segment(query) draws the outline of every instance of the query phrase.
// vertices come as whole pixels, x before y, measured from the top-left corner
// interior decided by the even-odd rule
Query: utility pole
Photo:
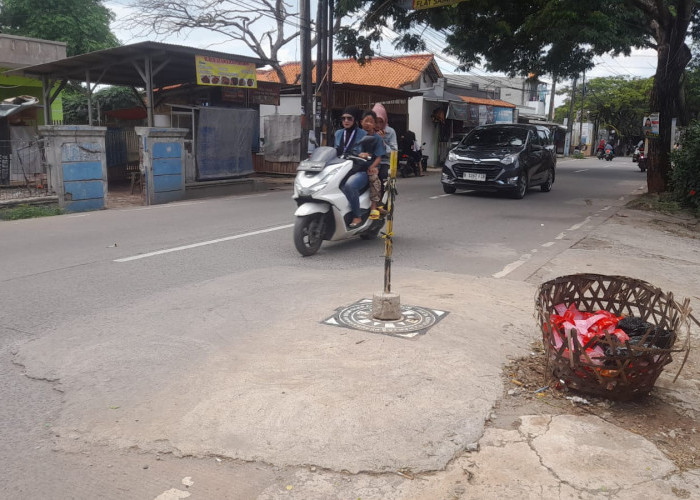
[[[575,76],[573,81],[571,97],[570,98],[570,104],[567,123],[567,132],[565,140],[564,151],[564,156],[568,158],[571,144],[571,138],[573,126],[573,117],[575,96],[576,92],[577,76]]]
[[[333,40],[334,34],[335,0],[326,0],[328,5],[327,28],[327,76],[326,80],[327,86],[326,99],[327,97],[326,111],[327,115],[326,122],[326,145],[331,145],[333,127],[332,110],[334,101],[333,88],[333,53],[334,47]]]
[[[554,117],[554,105],[556,86],[557,81],[557,77],[556,73],[552,73],[552,86],[550,96],[548,119],[550,121],[552,121]]]
[[[581,92],[581,101],[580,116],[579,139],[579,144],[583,143],[582,142],[582,136],[583,120],[584,112],[585,90],[585,71],[584,69],[583,74]]]
[[[325,116],[326,94],[325,78],[327,71],[327,56],[326,52],[327,48],[327,6],[328,0],[318,0],[317,7],[317,21],[316,34],[317,38],[316,53],[316,82],[314,96],[314,134],[318,145],[322,144],[321,137],[324,127]]]
[[[301,61],[301,95],[302,117],[300,155],[300,159],[305,159],[308,155],[308,150],[309,130],[312,125],[313,114],[312,89],[312,77],[310,22],[310,0],[300,0],[300,39]]]

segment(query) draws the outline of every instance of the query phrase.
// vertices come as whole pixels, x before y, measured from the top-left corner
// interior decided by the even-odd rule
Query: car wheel
[[[547,177],[545,181],[540,187],[542,192],[549,192],[551,191],[554,180],[554,173],[552,169],[548,169]]]
[[[454,194],[456,191],[456,187],[451,185],[444,184],[442,185],[444,193],[449,194]]]
[[[512,194],[513,198],[518,199],[523,199],[527,191],[528,187],[527,182],[527,178],[525,173],[521,173],[517,181],[516,187]]]

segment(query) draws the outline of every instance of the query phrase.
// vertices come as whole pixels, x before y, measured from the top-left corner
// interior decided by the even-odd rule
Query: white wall
[[[434,102],[425,101],[423,96],[410,98],[408,102],[408,110],[409,118],[408,125],[409,129],[415,133],[419,144],[427,143],[423,147],[423,154],[429,156],[428,161],[428,165],[433,166],[437,165],[437,143],[435,140],[435,125],[432,121],[431,117],[432,109],[438,105]]]

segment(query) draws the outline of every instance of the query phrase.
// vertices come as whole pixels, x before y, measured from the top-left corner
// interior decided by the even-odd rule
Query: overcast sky
[[[152,40],[250,56],[255,55],[244,43],[228,40],[225,36],[205,30],[194,30],[186,35],[176,35],[158,38],[154,36],[138,37],[135,32],[124,25],[123,19],[129,11],[128,5],[134,3],[134,0],[105,0],[104,4],[116,14],[117,20],[112,26],[112,30],[122,43],[127,44],[147,40]],[[614,58],[607,56],[595,58],[596,67],[586,75],[586,79],[607,76],[625,76],[648,77],[654,75],[656,63],[656,51],[649,49],[644,50],[633,50],[631,56]],[[437,63],[444,73],[455,73],[455,61],[441,53],[441,35],[436,32],[428,32],[425,38],[431,53],[435,54]],[[299,60],[298,41],[293,41],[283,48],[278,56],[282,62]],[[390,43],[386,42],[379,47],[382,55],[397,55]],[[293,32],[296,19],[290,15],[286,28],[289,33]],[[487,73],[478,66],[468,73],[481,76]],[[555,105],[559,105],[564,101],[564,96],[556,96]],[[384,32],[388,40],[395,35],[389,30]],[[316,0],[312,0],[312,14],[316,8]],[[249,0],[235,0],[242,5]],[[541,78],[546,81],[546,77]]]

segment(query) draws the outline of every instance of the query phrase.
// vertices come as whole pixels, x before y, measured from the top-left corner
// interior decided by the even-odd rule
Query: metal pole
[[[556,86],[557,81],[557,77],[556,73],[552,73],[552,86],[550,96],[550,100],[548,117],[549,121],[552,121],[554,117],[554,106]]]
[[[569,156],[569,151],[571,143],[571,138],[573,127],[573,118],[574,104],[576,91],[577,77],[574,77],[572,89],[568,119],[567,124],[567,132],[565,141],[564,154],[565,158]]]
[[[583,117],[584,113],[585,88],[585,69],[583,73],[581,92],[581,102],[580,115],[579,138],[579,144],[581,144],[582,140]]]
[[[320,138],[321,136],[323,117],[323,98],[324,86],[322,83],[325,73],[324,54],[325,36],[324,23],[324,10],[325,4],[324,0],[319,0],[317,6],[317,12],[316,35],[317,42],[316,47],[316,82],[314,96],[314,136],[319,144],[321,144]]]
[[[329,6],[327,24],[328,28],[327,33],[327,42],[328,46],[327,51],[327,88],[326,97],[327,101],[326,110],[327,115],[326,124],[327,128],[326,133],[326,145],[330,144],[331,139],[333,132],[333,117],[332,113],[334,101],[333,90],[333,45],[334,30],[333,26],[335,13],[334,8],[334,0],[327,2]]]
[[[392,237],[393,239],[393,216],[396,192],[396,176],[398,160],[398,155],[397,151],[392,151],[390,155],[390,164],[389,175],[387,183],[387,190],[388,194],[386,222],[386,231],[384,235],[385,243],[384,287],[384,293],[387,294],[391,292],[391,267],[393,248]]]
[[[312,122],[312,96],[311,73],[310,21],[310,0],[300,0],[300,39],[301,61],[301,82],[302,114],[301,140],[300,149],[300,159],[307,158],[308,152],[309,129]]]

